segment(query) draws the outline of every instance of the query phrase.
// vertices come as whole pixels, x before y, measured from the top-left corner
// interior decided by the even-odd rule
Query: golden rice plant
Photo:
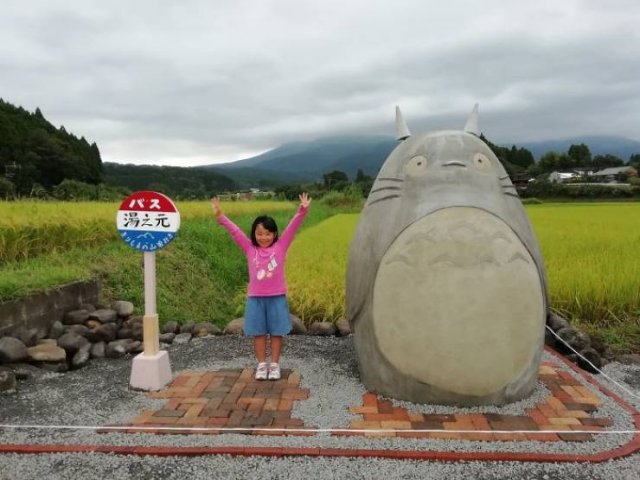
[[[335,321],[345,315],[345,276],[349,245],[355,231],[358,215],[348,214],[339,214],[303,231],[294,241],[288,255],[286,275],[289,288],[288,300],[292,311],[308,324],[314,321]]]
[[[527,211],[542,249],[548,276],[551,306],[583,324],[608,327],[617,322],[626,322],[640,336],[640,256],[637,249],[640,244],[640,204],[624,203],[591,204],[547,204],[527,206]],[[348,250],[357,222],[357,215],[339,215],[306,230],[295,241],[290,252],[287,269],[291,309],[307,321],[322,319],[332,321],[344,315],[344,288]]]
[[[640,244],[640,204],[630,203],[609,203],[605,204],[548,204],[527,206],[527,210],[543,252],[549,283],[551,306],[579,321],[604,326],[612,322],[623,321],[640,315],[640,256],[637,249]]]
[[[58,202],[18,201],[16,202],[0,202],[0,262],[19,261],[38,255],[66,250],[75,247],[89,247],[98,245],[118,238],[116,227],[116,215],[120,202]],[[296,206],[290,202],[266,201],[239,201],[224,203],[225,212],[231,215],[237,215],[262,212],[274,212],[284,210],[293,210]],[[212,215],[210,203],[206,201],[198,202],[178,202],[177,207],[183,221]]]

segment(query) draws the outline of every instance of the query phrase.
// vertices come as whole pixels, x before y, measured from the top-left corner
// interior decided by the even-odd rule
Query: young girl
[[[253,336],[254,348],[258,363],[254,377],[259,380],[278,380],[281,375],[279,362],[282,346],[282,337],[291,331],[291,324],[286,296],[287,288],[284,275],[284,263],[288,249],[302,221],[307,213],[311,200],[305,192],[298,196],[300,200],[299,208],[279,238],[275,220],[268,216],[259,216],[254,220],[249,238],[230,220],[224,215],[217,197],[212,198],[212,208],[219,224],[228,230],[236,244],[244,251],[247,259],[249,279],[245,312],[244,330],[246,335]],[[271,354],[271,364],[266,363],[267,334],[270,338]]]

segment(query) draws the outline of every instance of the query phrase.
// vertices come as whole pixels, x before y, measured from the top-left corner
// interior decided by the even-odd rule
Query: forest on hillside
[[[176,199],[196,199],[209,198],[213,195],[223,192],[235,191],[237,187],[236,182],[230,178],[214,170],[194,167],[188,168],[182,167],[121,164],[104,162],[105,183],[110,186],[124,188],[130,191],[149,190],[158,191]]]
[[[95,142],[90,143],[83,137],[78,137],[61,126],[57,128],[46,119],[38,107],[33,113],[0,99],[0,199],[25,198],[54,198],[64,200],[110,200],[119,199],[136,190],[154,189],[178,199],[205,198],[215,193],[235,190],[237,186],[233,180],[217,171],[192,168],[103,164],[99,149]]]
[[[16,107],[0,98],[0,176],[4,189],[13,189],[16,195],[29,196],[39,190],[49,190],[66,179],[95,185],[102,181],[103,169],[99,150],[95,142],[89,143],[84,137],[78,138],[63,127],[57,128],[47,121],[39,108],[31,113],[21,107]]]

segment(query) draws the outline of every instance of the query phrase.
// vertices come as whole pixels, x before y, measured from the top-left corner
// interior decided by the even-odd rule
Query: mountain
[[[640,142],[635,140],[622,137],[602,135],[592,135],[590,136],[581,136],[564,139],[551,140],[534,142],[513,142],[518,147],[522,147],[531,151],[535,159],[539,160],[542,155],[549,151],[553,151],[561,153],[566,153],[572,144],[579,144],[583,143],[588,146],[592,156],[610,154],[618,157],[627,162],[632,154],[636,154],[640,153]],[[502,146],[511,146],[512,144]]]
[[[230,163],[211,165],[204,167],[217,170],[232,178],[241,185],[248,181],[272,183],[295,183],[321,180],[323,174],[336,170],[344,172],[353,179],[360,168],[365,174],[376,175],[382,164],[398,143],[390,136],[362,136],[345,136],[324,138],[311,141],[288,143],[255,157]]]
[[[385,159],[399,143],[392,137],[359,135],[322,138],[311,141],[286,143],[274,149],[254,157],[229,163],[210,165],[201,168],[216,170],[233,179],[240,188],[257,187],[267,188],[285,184],[294,184],[322,180],[322,175],[335,170],[344,171],[352,180],[360,168],[367,175],[376,176]],[[536,142],[515,142],[501,145],[509,148],[513,145],[530,150],[537,160],[547,151],[567,152],[571,145],[583,143],[587,145],[593,155],[611,154],[620,157],[626,162],[633,153],[640,153],[640,142],[626,138],[613,136],[594,135]]]

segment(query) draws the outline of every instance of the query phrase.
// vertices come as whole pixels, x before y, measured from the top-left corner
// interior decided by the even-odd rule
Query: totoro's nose
[[[462,162],[458,161],[450,161],[443,164],[442,165],[443,167],[456,166],[465,167],[466,169],[466,164]]]

